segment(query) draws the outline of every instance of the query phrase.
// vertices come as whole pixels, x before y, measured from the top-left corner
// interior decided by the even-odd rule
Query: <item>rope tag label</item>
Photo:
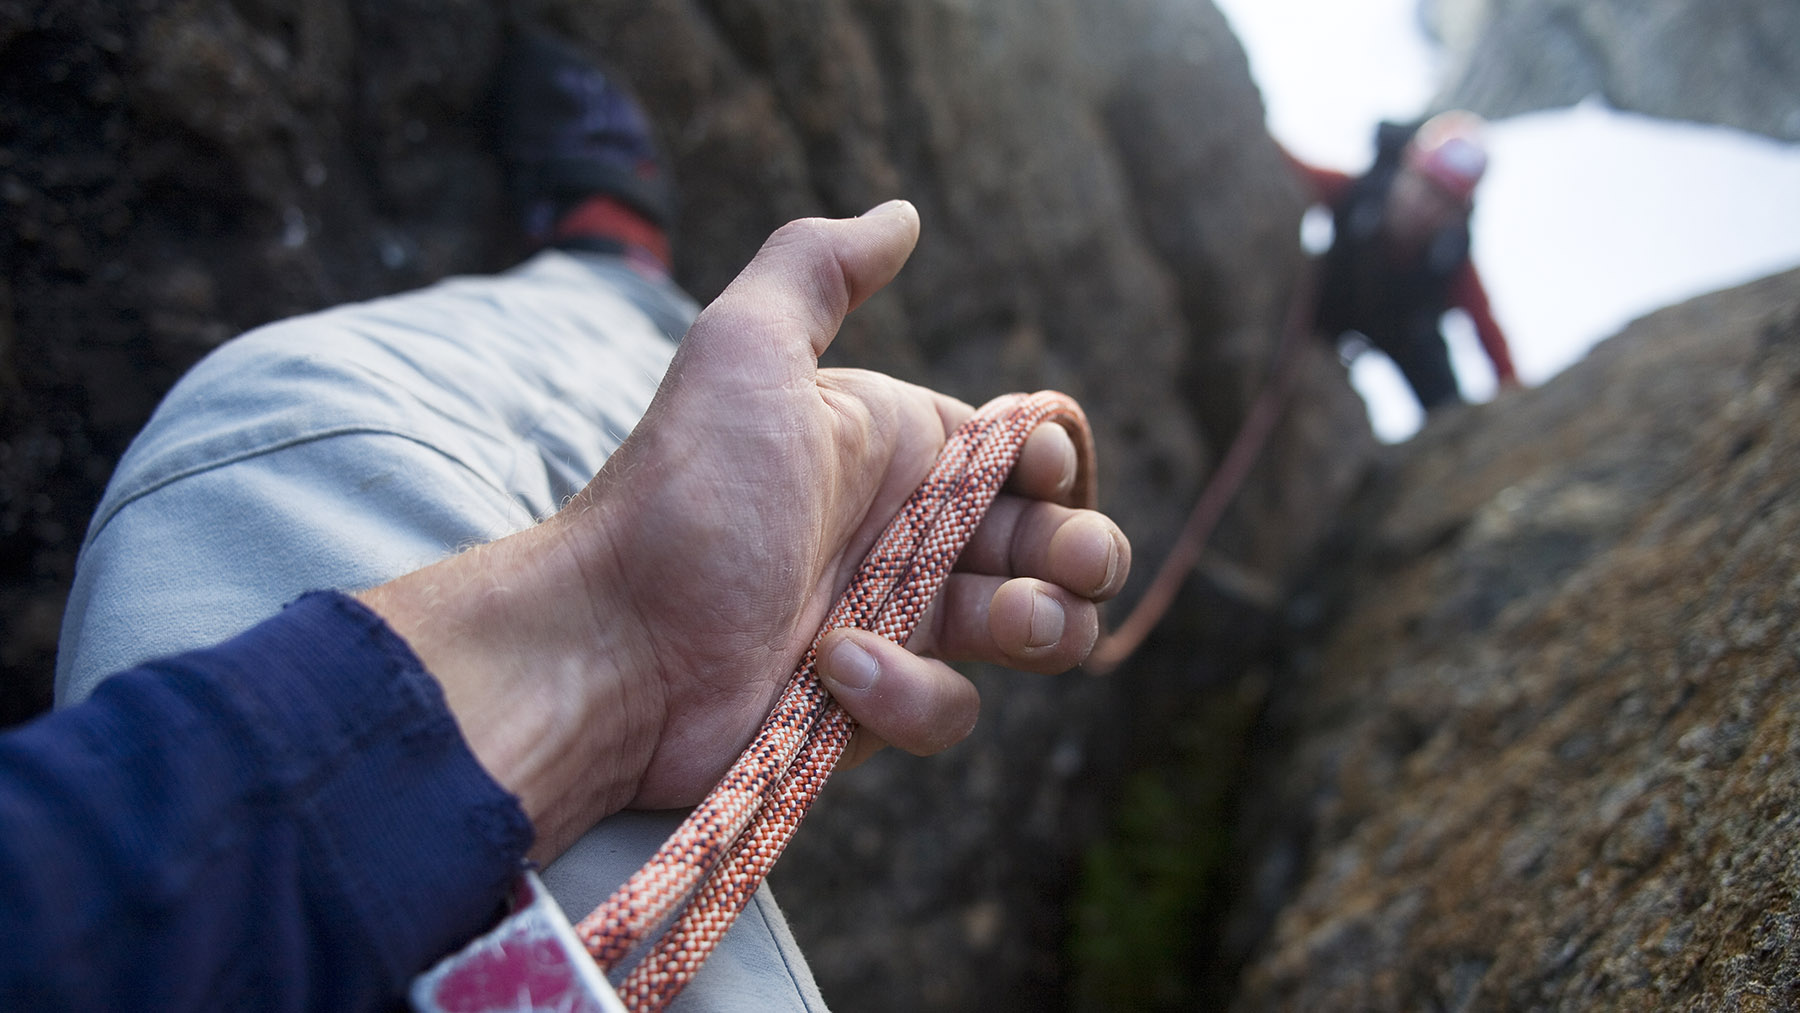
[[[585,948],[578,941],[566,916],[535,873],[526,869],[514,884],[509,913],[493,928],[416,978],[410,990],[411,1005],[420,1013],[624,1013],[625,1008]]]

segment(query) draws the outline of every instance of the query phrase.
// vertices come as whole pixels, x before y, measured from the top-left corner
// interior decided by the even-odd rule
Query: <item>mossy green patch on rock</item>
[[[1260,717],[1267,678],[1251,674],[1233,685],[1197,694],[1178,720],[1161,762],[1139,769],[1127,781],[1115,810],[1112,832],[1084,855],[1070,943],[1075,1009],[1190,1009],[1216,1005],[1227,992],[1216,948],[1223,911],[1232,894],[1235,809],[1248,756],[1247,745]]]

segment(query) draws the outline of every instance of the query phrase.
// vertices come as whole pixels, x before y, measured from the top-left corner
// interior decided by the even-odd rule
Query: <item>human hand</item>
[[[593,822],[622,806],[667,807],[697,802],[747,743],[874,539],[928,470],[944,440],[973,409],[954,399],[865,370],[820,370],[816,363],[848,312],[894,276],[917,240],[918,220],[911,205],[896,201],[855,220],[795,222],[781,229],[690,330],[644,420],[585,491],[546,523],[365,594],[437,675],[479,759],[521,798],[539,831],[538,858],[554,854]],[[906,649],[864,631],[836,630],[820,645],[819,675],[861,729],[847,756],[852,763],[888,742],[925,754],[959,741],[973,726],[979,702],[972,686],[941,659],[982,660],[1039,672],[1063,671],[1085,657],[1098,635],[1096,603],[1118,592],[1129,566],[1129,546],[1115,525],[1097,513],[1060,506],[1074,480],[1074,448],[1060,427],[1046,426],[1028,442],[1009,489],[995,505]]]

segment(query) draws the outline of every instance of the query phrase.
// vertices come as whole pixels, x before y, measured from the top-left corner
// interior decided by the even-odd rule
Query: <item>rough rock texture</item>
[[[479,3],[0,3],[0,343],[0,719],[16,720],[44,706],[65,589],[89,512],[117,457],[168,386],[203,352],[248,326],[313,308],[419,285],[447,272],[503,265],[498,177],[475,116],[499,42],[500,13]]]
[[[1148,574],[1261,382],[1298,265],[1299,197],[1265,132],[1243,55],[1214,8],[1191,0],[572,0],[507,5],[495,0],[141,0],[0,0],[0,407],[0,640],[8,720],[41,707],[65,587],[88,510],[129,436],[180,371],[220,340],[269,318],[421,284],[448,272],[499,268],[514,258],[482,101],[509,17],[532,17],[581,40],[636,85],[660,128],[685,200],[676,237],[679,277],[702,299],[714,294],[780,222],[805,214],[850,215],[898,194],[919,204],[926,238],[896,285],[858,312],[831,359],[886,370],[979,400],[1008,389],[1058,386],[1081,398],[1096,422],[1104,502],[1123,520]],[[1124,770],[1161,750],[1172,718],[1262,649],[1267,617],[1197,586],[1135,667],[1107,681],[981,674],[987,712],[974,740],[935,762],[891,756],[837,782],[777,877],[829,997],[843,1009],[1040,1008],[1067,985],[1065,907],[1082,849],[1102,828]],[[1327,350],[1308,346],[1294,411],[1215,543],[1261,576],[1279,579],[1305,557],[1373,446],[1359,406]]]
[[[1469,108],[1494,118],[1569,105],[1596,94],[1617,108],[1664,117],[1727,125],[1790,141],[1800,141],[1800,6],[1787,0],[1431,0],[1423,0],[1426,21],[1446,44],[1450,58],[1437,106]]]
[[[1253,927],[1286,900],[1245,976],[1234,1009],[1551,1009],[1768,1010],[1800,1007],[1800,703],[1793,690],[1800,646],[1800,275],[1796,271],[1645,317],[1547,386],[1448,418],[1400,449],[1362,502],[1361,541],[1339,563],[1348,575],[1334,632],[1273,695],[1298,748],[1252,810],[1267,834],[1250,845],[1257,860],[1242,926]]]

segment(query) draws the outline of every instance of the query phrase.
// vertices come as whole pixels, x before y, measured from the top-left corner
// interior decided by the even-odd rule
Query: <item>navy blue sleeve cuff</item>
[[[368,953],[378,955],[390,989],[398,989],[432,961],[463,943],[492,920],[533,839],[531,826],[515,798],[487,775],[464,741],[438,684],[403,640],[360,602],[334,591],[305,595],[277,616],[222,648],[270,667],[246,674],[277,777],[291,789],[296,819],[317,850],[307,872],[333,893]]]
[[[87,702],[0,736],[0,997],[7,1008],[368,1009],[391,1004],[415,974],[492,923],[533,838],[526,814],[471,754],[434,680],[407,646],[376,615],[343,594],[318,593],[218,647],[162,659],[106,680]]]

